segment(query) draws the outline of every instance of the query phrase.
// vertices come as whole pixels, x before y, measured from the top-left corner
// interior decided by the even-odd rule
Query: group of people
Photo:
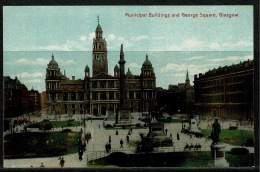
[[[189,145],[188,146],[187,142],[184,148],[184,150],[189,149],[189,150],[193,149],[196,150],[201,149],[201,147],[200,143],[196,143],[194,146],[192,143]]]

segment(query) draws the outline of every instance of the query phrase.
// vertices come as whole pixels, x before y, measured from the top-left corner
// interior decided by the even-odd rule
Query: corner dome
[[[58,64],[55,60],[53,54],[52,55],[52,59],[49,63],[49,67],[50,66],[58,67]]]
[[[126,74],[126,76],[132,76],[132,74],[129,68],[128,69],[128,70]]]
[[[142,68],[153,68],[152,65],[153,64],[149,61],[148,56],[149,55],[146,55],[146,59],[142,66]]]
[[[114,68],[114,70],[119,70],[119,68],[117,64]]]

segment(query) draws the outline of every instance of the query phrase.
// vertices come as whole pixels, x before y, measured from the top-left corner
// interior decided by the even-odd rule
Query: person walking
[[[79,157],[80,162],[83,158],[82,159],[83,154],[83,150],[81,148],[78,154],[79,156]]]
[[[42,161],[40,168],[41,167],[45,167]]]
[[[177,134],[177,140],[180,140],[180,137],[178,133]]]
[[[59,164],[62,168],[64,166],[65,162],[64,158],[62,157]]]
[[[129,141],[129,136],[127,134],[126,139],[128,143]]]
[[[106,143],[105,148],[107,153],[109,153],[108,143]]]
[[[123,148],[123,143],[124,143],[122,139],[120,141],[120,146],[121,144],[120,148]]]
[[[109,135],[109,143],[111,143],[111,135]]]
[[[165,132],[167,136],[167,131],[169,130],[165,129]]]

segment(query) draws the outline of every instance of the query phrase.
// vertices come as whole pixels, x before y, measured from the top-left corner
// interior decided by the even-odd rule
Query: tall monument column
[[[119,63],[120,67],[120,104],[116,111],[116,119],[115,126],[117,127],[128,126],[132,125],[131,112],[130,108],[127,107],[126,98],[126,91],[125,78],[126,80],[125,73],[125,63],[123,50],[123,46],[121,43],[120,55],[120,59],[118,63]]]
[[[125,82],[125,64],[126,60],[125,62],[124,57],[123,46],[121,43],[120,55],[120,59],[118,63],[119,63],[120,67],[120,107],[125,107],[126,105],[126,97]]]

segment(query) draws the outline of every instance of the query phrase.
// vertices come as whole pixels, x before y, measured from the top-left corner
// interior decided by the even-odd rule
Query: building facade
[[[253,61],[248,60],[235,65],[221,67],[209,71],[204,74],[195,75],[194,78],[195,102],[195,108],[199,114],[206,116],[216,116],[220,118],[225,118],[243,120],[253,120],[253,86],[254,82],[253,78],[254,76]]]
[[[92,76],[90,76],[90,69],[87,63],[85,69],[85,75],[84,79],[75,79],[75,75],[71,79],[67,78],[65,72],[62,75],[58,64],[55,60],[53,54],[51,60],[47,66],[46,71],[46,77],[45,81],[46,85],[46,114],[67,114],[71,115],[76,114],[82,114],[105,115],[107,110],[116,112],[116,110],[120,103],[120,67],[116,64],[114,68],[114,74],[112,75],[108,74],[108,67],[107,44],[105,38],[103,38],[103,32],[99,22],[95,32],[95,38],[93,39],[92,62]],[[156,106],[156,78],[152,64],[149,60],[146,54],[146,58],[142,66],[140,75],[133,75],[129,69],[126,75],[126,95],[125,99],[127,106],[131,108],[132,112],[145,111]],[[122,47],[121,49],[120,56],[124,55]]]
[[[187,70],[185,82],[183,83],[178,83],[178,85],[174,85],[170,84],[168,87],[168,90],[163,89],[161,88],[157,88],[157,103],[160,110],[163,107],[169,114],[185,113],[189,113],[187,114],[193,113],[194,97],[194,88],[190,83],[189,75],[188,70]]]

